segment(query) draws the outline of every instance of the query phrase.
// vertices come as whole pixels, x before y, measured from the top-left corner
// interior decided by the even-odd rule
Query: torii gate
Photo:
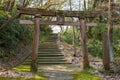
[[[89,66],[88,56],[87,54],[86,41],[85,34],[86,26],[97,26],[97,24],[92,22],[93,23],[85,23],[84,17],[85,18],[92,18],[100,16],[100,12],[98,11],[99,12],[94,12],[86,11],[88,12],[80,11],[61,11],[63,10],[59,11],[54,11],[48,10],[50,11],[44,10],[43,10],[32,8],[26,8],[28,9],[22,8],[18,8],[20,14],[34,15],[35,17],[33,21],[31,20],[20,20],[20,24],[35,24],[34,30],[33,45],[32,60],[31,67],[31,71],[33,72],[37,72],[37,61],[39,41],[40,24],[53,25],[59,25],[74,26],[79,26],[81,31],[81,39],[82,45],[83,61],[83,68],[87,68],[85,67]],[[55,17],[56,17],[56,21],[50,21],[42,20],[42,16]],[[75,17],[79,19],[79,20],[75,22],[65,21],[66,16],[67,17]]]

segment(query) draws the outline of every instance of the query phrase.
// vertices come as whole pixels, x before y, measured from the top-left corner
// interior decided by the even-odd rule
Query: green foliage
[[[113,46],[114,52],[115,57],[120,57],[120,41],[118,39],[114,44]]]
[[[102,80],[100,77],[96,76],[93,74],[92,74],[89,72],[85,70],[80,72],[79,73],[74,75],[74,79],[72,80]]]
[[[13,70],[23,72],[30,72],[30,66],[26,66],[22,65],[23,66],[18,66],[14,68],[13,69]],[[38,73],[36,73],[33,78],[27,79],[24,77],[19,77],[20,79],[21,80],[47,80]],[[18,78],[12,78],[14,79],[10,79],[12,80],[17,79],[15,80],[20,80]],[[7,80],[7,78],[4,79]]]
[[[86,35],[87,33],[87,38],[90,39],[95,39],[96,40],[97,39],[101,41],[102,39],[102,33],[106,31],[107,31],[107,25],[104,23],[98,23],[98,26],[96,27],[88,28]]]
[[[0,80],[46,80],[46,79],[40,76],[36,75],[35,76],[34,78],[30,78],[28,79],[24,77],[19,77],[13,78],[1,77],[0,76]]]
[[[34,29],[33,28],[33,24],[32,26],[28,25],[21,25],[20,26],[19,21],[20,20],[16,19],[14,20],[7,25],[6,27],[1,30],[0,31],[0,60],[8,61],[10,57],[11,57],[17,54],[18,52],[19,54],[20,46],[24,46],[32,44],[33,34],[32,34]],[[9,19],[7,18],[14,17],[16,15],[17,11],[17,6],[20,2],[20,5],[22,1],[19,0],[15,1],[14,6],[13,5],[12,11],[8,12],[10,11],[7,11],[7,8],[11,6],[5,4],[7,4],[6,2],[10,1],[14,1],[15,0],[3,0],[1,1],[0,2],[0,25],[1,25],[7,20]],[[47,37],[45,36],[50,36],[48,35],[52,32],[51,28],[45,25],[42,25],[41,29],[41,33],[40,38],[41,40],[45,40],[43,39]],[[24,19],[27,19],[31,17],[32,16],[25,15],[21,17],[24,17]]]
[[[87,28],[86,33],[87,48],[89,53],[95,57],[102,58],[102,33],[106,31],[107,31],[107,25],[104,23],[98,23],[98,26],[97,27]],[[66,33],[62,33],[62,39],[67,42],[67,43],[72,44],[73,38],[73,32],[72,28],[69,28],[67,32]],[[76,28],[76,36],[75,41],[76,39],[76,45],[80,47],[81,45],[80,37],[79,28]]]
[[[73,33],[72,28],[68,28],[70,29],[65,33],[62,33],[62,36],[61,36],[63,40],[70,44],[72,44],[73,37]]]
[[[0,17],[11,17],[10,13],[6,11],[2,10],[0,10]]]
[[[43,41],[47,39],[52,32],[52,30],[49,26],[45,25],[42,25],[40,28],[40,37],[41,41]]]
[[[16,54],[16,53],[20,53],[18,52],[19,50],[17,47],[21,44],[25,45],[30,44],[31,44],[32,38],[31,33],[32,35],[32,29],[29,27],[25,25],[20,25],[18,20],[17,19],[13,21],[8,25],[8,26],[1,30],[0,31],[0,49],[1,47],[0,52],[0,59],[2,59],[6,61],[7,60],[12,56]],[[0,18],[0,24],[1,24],[6,20],[4,18]]]
[[[73,28],[71,27],[69,28],[68,28],[67,32],[62,32],[62,36],[61,36],[63,40],[69,44],[73,44]],[[77,27],[75,27],[75,34],[76,32],[75,37],[76,45],[79,46],[81,46],[80,40],[79,36],[80,38],[79,34],[80,36],[79,32],[79,28]]]
[[[115,57],[120,57],[120,52],[119,54],[120,50],[120,29],[116,28],[114,28],[113,33],[113,48]]]
[[[4,4],[0,2],[0,19],[2,17],[3,18],[8,17],[6,18],[11,17],[10,13],[9,12],[4,10]]]
[[[87,47],[88,51],[91,55],[95,57],[102,58],[102,33],[107,31],[107,24],[103,23],[98,23],[98,26],[96,27],[88,28],[86,32],[87,38],[86,42],[87,40]],[[113,31],[113,48],[115,57],[120,57],[120,52],[119,54],[120,50],[120,29],[116,28],[114,28]],[[73,32],[71,27],[66,33],[62,33],[62,39],[67,42],[67,43],[72,44],[73,38]],[[77,38],[77,36],[80,36],[78,32],[79,32],[79,29],[75,28],[77,29],[76,34],[76,44],[77,46],[81,46],[81,42],[78,38],[80,37]]]
[[[107,31],[107,25],[104,23],[98,23],[98,26],[96,27],[94,27],[89,30],[88,29],[87,36],[87,45],[88,51],[91,55],[95,57],[102,58],[102,36],[103,32]]]
[[[14,68],[12,69],[14,70],[27,72],[30,72],[30,66],[18,66]]]
[[[10,57],[16,55],[18,52],[19,54],[19,45],[24,45],[24,46],[28,45],[32,43],[33,33],[32,35],[33,31],[34,26],[33,28],[33,26],[25,25],[21,25],[20,26],[19,21],[20,20],[16,19],[15,20],[11,22],[8,26],[1,30],[0,31],[0,59],[5,61],[9,60]],[[45,40],[49,35],[52,31],[51,28],[45,25],[41,25],[43,26],[39,29],[41,30],[40,37],[41,40]],[[4,18],[0,18],[0,24],[2,24],[5,20]]]
[[[88,39],[87,46],[88,52],[93,56],[95,57],[102,58],[102,42],[100,40],[96,40],[90,39],[89,41]]]

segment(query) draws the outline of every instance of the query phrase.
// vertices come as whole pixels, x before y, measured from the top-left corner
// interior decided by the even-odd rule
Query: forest
[[[120,25],[119,27],[120,21],[120,0],[0,0],[0,80],[119,80],[120,72],[120,39]],[[54,28],[58,28],[58,31],[52,29]],[[37,37],[37,31],[40,32]],[[38,31],[36,26],[39,26]],[[57,34],[52,32],[57,31]],[[27,21],[23,21],[22,25],[22,19]],[[37,19],[39,20],[37,25]]]

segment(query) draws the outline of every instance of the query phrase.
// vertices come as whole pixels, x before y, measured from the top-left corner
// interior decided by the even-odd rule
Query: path
[[[63,65],[56,65],[42,66],[39,68],[42,70],[39,71],[42,76],[43,74],[43,76],[48,78],[48,80],[73,80],[73,76],[74,72],[80,71],[78,69],[78,68],[70,64],[68,65],[61,64]]]
[[[58,47],[59,42],[58,41],[58,35],[56,34],[51,34],[51,36],[45,41],[40,43],[38,57],[38,72],[43,76],[47,78],[47,80],[71,80],[73,79],[73,75],[74,71],[78,71],[79,68],[78,68],[74,66],[66,60],[64,55],[62,51],[63,51],[60,47],[59,45]],[[31,57],[27,58],[22,64],[23,65],[30,65],[31,63]]]

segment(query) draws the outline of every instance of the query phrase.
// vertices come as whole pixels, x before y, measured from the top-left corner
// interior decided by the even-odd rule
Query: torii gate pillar
[[[31,68],[31,72],[35,72],[33,73],[37,72],[38,68],[38,62],[37,61],[38,55],[39,41],[40,27],[40,22],[41,18],[39,14],[37,15],[35,15],[35,23],[34,21],[35,24],[33,38],[33,46],[32,57]]]
[[[85,69],[89,67],[89,63],[87,50],[86,43],[86,38],[85,33],[86,29],[85,20],[79,18],[80,25],[81,39],[82,48],[82,52],[83,60],[82,58],[83,69]]]

